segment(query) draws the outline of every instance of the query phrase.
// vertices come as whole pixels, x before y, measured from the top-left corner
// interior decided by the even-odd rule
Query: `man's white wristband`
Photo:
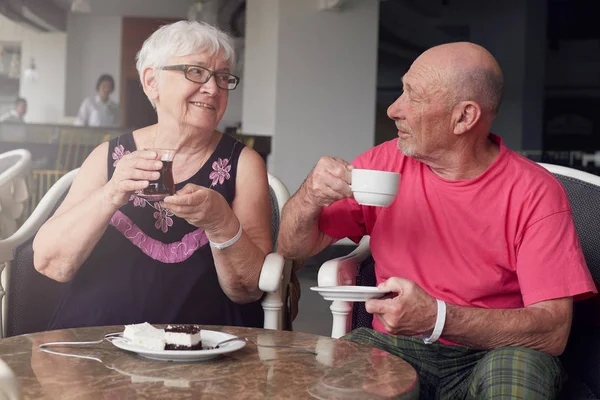
[[[209,240],[210,246],[218,250],[222,250],[233,245],[234,244],[239,240],[242,234],[242,227],[241,222],[239,228],[239,229],[235,236],[229,240],[225,242],[221,243],[216,243]]]
[[[437,316],[435,326],[431,336],[422,338],[425,344],[431,344],[437,341],[441,335],[445,324],[446,314],[446,304],[444,301],[437,299]]]

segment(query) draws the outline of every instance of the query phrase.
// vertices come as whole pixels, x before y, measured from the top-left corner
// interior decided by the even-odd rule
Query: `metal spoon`
[[[222,345],[226,343],[237,341],[241,341],[250,342],[248,338],[242,337],[232,337],[234,338],[230,338],[217,343],[217,344],[212,347],[216,349],[218,348]]]

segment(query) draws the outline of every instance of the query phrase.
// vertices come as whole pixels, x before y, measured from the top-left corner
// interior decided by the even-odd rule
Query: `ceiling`
[[[477,3],[496,0],[385,0],[380,3],[379,57],[384,63],[405,62],[431,46],[452,41],[469,40],[469,25],[465,21],[463,12],[476,7]],[[547,33],[548,45],[554,48],[558,47],[560,41],[583,40],[600,40],[600,24],[596,13],[592,11],[591,0],[547,0]],[[483,9],[477,12],[487,12]]]
[[[382,0],[380,7],[380,41],[390,54],[410,56],[436,44],[448,41],[468,39],[468,27],[463,23],[449,24],[447,16],[457,3],[466,4],[470,1],[479,2],[483,0]],[[547,35],[550,43],[565,40],[600,39],[600,25],[597,21],[597,14],[591,11],[590,0],[548,0]],[[73,0],[0,0],[0,13],[4,14],[15,21],[23,23],[41,31],[66,30],[66,22]],[[227,21],[239,30],[243,30],[243,23],[239,22],[242,16],[238,9],[234,21]],[[244,1],[237,1],[236,8],[243,9]]]
[[[67,21],[67,10],[51,1],[45,0],[0,0],[0,14],[2,14],[18,23],[25,25],[36,30],[44,32],[59,31],[66,31]]]

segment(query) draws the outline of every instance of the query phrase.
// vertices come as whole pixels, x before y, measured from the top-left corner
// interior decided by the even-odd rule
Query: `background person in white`
[[[115,85],[112,76],[107,74],[102,74],[98,79],[96,87],[96,95],[86,98],[82,103],[75,121],[75,125],[81,126],[100,127],[113,127],[120,126],[120,114],[119,105],[110,99],[110,95],[114,90]]]
[[[23,98],[20,97],[16,99],[14,108],[4,114],[0,116],[0,122],[24,123],[24,116],[27,111],[27,101]]]

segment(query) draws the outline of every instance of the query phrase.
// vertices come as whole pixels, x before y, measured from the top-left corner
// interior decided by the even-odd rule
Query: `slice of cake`
[[[164,337],[165,341],[165,350],[202,350],[201,333],[200,327],[196,325],[168,325],[165,331]]]
[[[149,350],[157,351],[161,351],[165,349],[165,330],[157,328],[146,322],[140,324],[126,325],[123,333],[123,337],[131,342],[133,345],[142,347]]]

